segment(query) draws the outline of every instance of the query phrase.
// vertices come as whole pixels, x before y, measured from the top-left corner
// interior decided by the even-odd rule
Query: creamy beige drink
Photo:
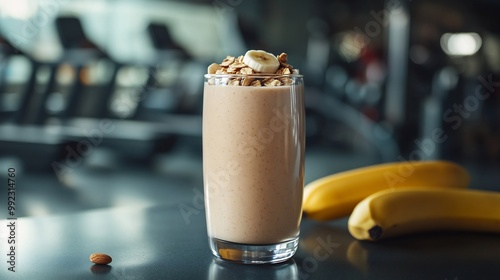
[[[207,227],[213,253],[218,257],[242,262],[259,263],[279,262],[287,259],[295,253],[302,211],[302,197],[304,181],[304,152],[305,146],[304,123],[304,93],[302,77],[291,72],[286,60],[280,60],[280,68],[274,68],[272,74],[260,74],[247,66],[253,62],[244,63],[241,57],[224,64],[228,59],[213,69],[208,69],[219,73],[205,76],[203,118],[203,168]],[[238,66],[236,75],[223,71],[234,71],[234,65]]]
[[[291,86],[261,87],[219,86],[206,84],[204,94],[203,143],[204,157],[204,171],[206,191],[208,231],[211,237],[233,242],[252,244],[273,244],[297,237],[300,220],[304,169],[302,165],[304,155],[303,112],[297,112],[290,95]],[[302,96],[303,87],[298,85],[296,94]]]

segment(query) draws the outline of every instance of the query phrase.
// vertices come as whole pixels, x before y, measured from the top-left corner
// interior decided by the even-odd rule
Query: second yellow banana
[[[368,197],[356,206],[348,222],[349,230],[353,237],[360,240],[373,240],[427,231],[444,230],[474,231],[481,232],[491,232],[500,233],[500,192],[473,190],[433,189],[425,188],[403,188],[378,192]]]

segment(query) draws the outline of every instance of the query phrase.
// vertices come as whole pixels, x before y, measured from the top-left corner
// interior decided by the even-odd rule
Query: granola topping
[[[268,87],[277,86],[288,85],[292,84],[292,80],[286,76],[299,73],[298,69],[294,69],[292,65],[288,64],[287,59],[287,53],[282,53],[276,57],[279,62],[279,66],[274,74],[279,75],[285,75],[286,77],[268,78],[264,78],[257,76],[250,76],[260,74],[243,62],[244,57],[243,55],[237,56],[239,57],[227,56],[220,64],[212,63],[208,68],[208,74],[233,74],[242,75],[241,77],[229,78],[224,81],[224,84],[239,86],[253,86],[257,87],[264,86]],[[209,80],[209,84],[214,84],[214,79]]]

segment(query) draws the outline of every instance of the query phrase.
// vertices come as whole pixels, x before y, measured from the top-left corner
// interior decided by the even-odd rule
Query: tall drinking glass
[[[291,258],[297,250],[302,210],[302,201],[304,182],[305,123],[303,77],[299,75],[214,75],[205,74],[203,110],[203,162],[204,190],[208,236],[212,253],[219,258],[244,263],[278,263]]]

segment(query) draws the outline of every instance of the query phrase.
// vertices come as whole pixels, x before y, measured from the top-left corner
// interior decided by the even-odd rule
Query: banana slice
[[[270,53],[260,50],[248,50],[244,56],[243,62],[251,68],[256,72],[263,73],[275,73],[280,65],[279,61],[278,61],[277,57]]]

